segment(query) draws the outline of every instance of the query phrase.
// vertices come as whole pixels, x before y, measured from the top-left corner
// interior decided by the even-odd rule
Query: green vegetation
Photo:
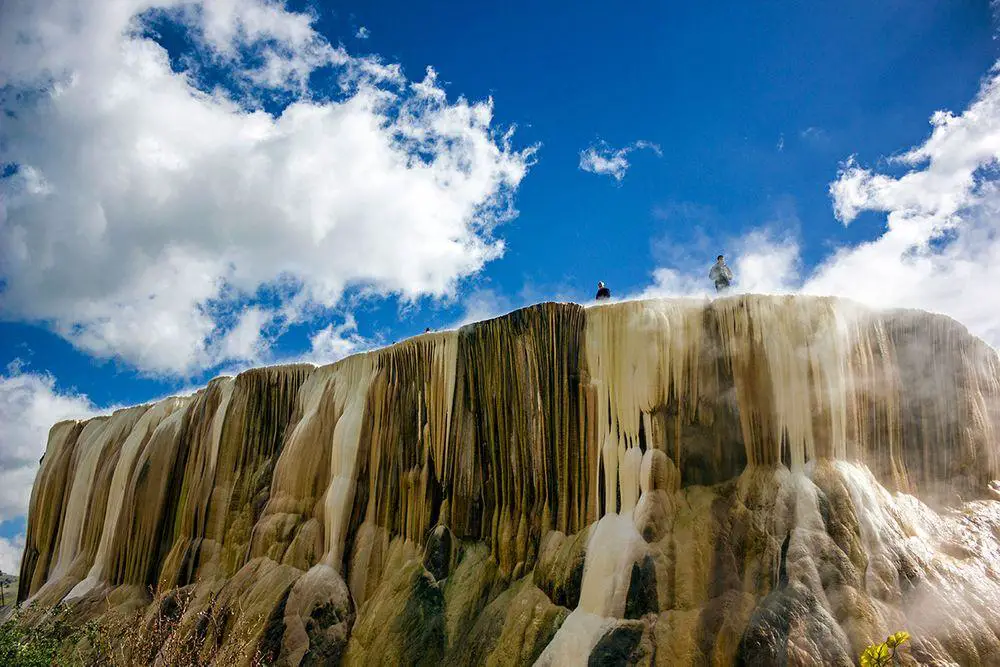
[[[28,667],[41,667],[51,665],[53,662],[62,640],[62,628],[57,625],[47,625],[43,627],[28,627],[16,613],[0,626],[0,664]]]
[[[16,600],[18,585],[18,577],[0,572],[0,608],[16,604]]]
[[[887,637],[886,641],[879,644],[871,645],[867,647],[860,657],[860,663],[861,667],[885,667],[898,664],[897,653],[899,646],[910,639],[910,634],[904,631],[899,631]]]
[[[202,667],[217,661],[241,661],[248,656],[253,667],[272,664],[275,657],[259,649],[257,636],[249,633],[250,625],[227,628],[228,620],[240,614],[228,609],[218,610],[202,609],[190,621],[202,630],[198,641],[191,641],[190,628],[181,630],[182,619],[193,597],[193,589],[156,595],[148,608],[124,615],[109,610],[98,619],[82,622],[78,609],[60,604],[39,614],[34,607],[29,613],[18,608],[0,626],[0,664],[21,667],[126,667],[150,664],[158,660],[173,667]],[[222,654],[224,638],[233,646],[226,654]]]
[[[29,622],[21,610],[17,608],[0,626],[0,664],[22,667],[39,667],[53,665],[84,667],[115,664],[111,653],[112,637],[118,638],[121,627],[114,629],[92,620],[81,625],[67,622],[67,608],[63,605],[56,605],[41,618]]]

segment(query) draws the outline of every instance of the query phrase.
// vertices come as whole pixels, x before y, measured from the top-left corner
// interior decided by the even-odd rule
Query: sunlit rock
[[[709,301],[655,300],[599,305],[542,304],[454,331],[428,334],[319,368],[301,365],[260,369],[213,381],[196,395],[54,426],[32,494],[19,594],[33,623],[58,603],[69,624],[126,619],[140,636],[127,653],[132,664],[173,664],[182,658],[223,665],[276,664],[657,664],[853,664],[867,645],[905,628],[912,636],[905,660],[974,665],[1000,664],[1000,398],[1000,358],[953,320],[916,312],[874,312],[831,298],[742,296]]]

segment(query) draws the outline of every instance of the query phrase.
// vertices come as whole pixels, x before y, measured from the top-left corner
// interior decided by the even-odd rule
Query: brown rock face
[[[865,646],[903,628],[914,636],[905,659],[985,665],[1000,663],[1000,507],[990,484],[1000,477],[1000,361],[996,352],[947,318],[912,312],[876,313],[831,299],[746,296],[704,301],[656,300],[593,306],[542,304],[451,332],[430,334],[322,367],[271,367],[215,380],[197,394],[54,428],[33,491],[18,599],[29,602],[29,618],[62,601],[76,622],[138,612],[147,639],[128,656],[134,664],[168,664],[178,647],[213,664],[663,664],[853,664]]]

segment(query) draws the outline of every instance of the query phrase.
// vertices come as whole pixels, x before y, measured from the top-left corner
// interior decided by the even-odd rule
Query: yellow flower
[[[890,648],[884,643],[876,645],[872,645],[866,648],[860,659],[861,667],[881,667],[887,664],[890,657]]]
[[[887,638],[886,643],[890,648],[895,648],[910,639],[909,633],[905,631],[899,631]]]

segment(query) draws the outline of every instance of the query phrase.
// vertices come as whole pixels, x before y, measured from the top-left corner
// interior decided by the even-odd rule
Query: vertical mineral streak
[[[19,582],[18,602],[22,602],[39,589],[47,580],[53,557],[56,553],[63,511],[73,447],[83,427],[78,421],[59,422],[51,429],[45,455],[43,456],[30,499],[25,551],[22,558]]]
[[[205,515],[195,576],[207,579],[232,576],[246,561],[254,527],[269,499],[273,472],[282,450],[288,429],[296,415],[299,390],[314,370],[311,366],[297,365],[251,370],[237,376],[221,433]]]
[[[643,451],[648,448],[664,448],[666,443],[655,441],[651,418],[655,411],[673,401],[677,406],[675,424],[692,420],[699,400],[699,370],[704,332],[704,304],[698,301],[666,302],[655,300],[594,307],[587,311],[586,338],[587,366],[590,373],[591,390],[596,394],[596,436],[601,453],[593,476],[604,479],[603,496],[592,500],[600,515],[632,508],[637,500],[639,467]],[[679,462],[680,451],[673,451],[674,460]]]
[[[159,586],[165,588],[186,585],[194,580],[206,528],[207,510],[211,496],[223,430],[236,382],[230,378],[221,378],[214,381],[194,399],[186,433],[188,451],[178,497],[179,509],[173,523],[175,538],[159,574]],[[178,403],[171,412],[182,405]]]
[[[41,596],[45,603],[55,602],[67,595],[68,589],[90,568],[108,495],[107,476],[98,474],[102,464],[106,467],[118,457],[121,445],[146,409],[146,405],[117,411],[112,416],[89,420],[73,440],[62,441],[62,446],[70,448],[66,482],[68,490],[62,509],[62,516],[58,525],[55,558],[45,586],[31,590],[32,594]],[[58,467],[60,458],[57,454],[53,463]]]
[[[373,354],[365,354],[346,359],[338,364],[338,371],[333,383],[333,400],[340,415],[332,434],[330,465],[330,482],[324,498],[325,548],[323,563],[341,572],[347,530],[354,502],[357,480],[358,454],[361,428],[366,405],[366,400],[373,373]]]
[[[158,403],[145,411],[135,424],[122,445],[110,484],[107,505],[98,545],[93,564],[85,579],[75,586],[67,597],[71,600],[84,595],[100,583],[106,582],[108,574],[107,569],[111,549],[119,524],[118,520],[123,506],[126,483],[132,473],[135,459],[141,449],[147,442],[161,421],[183,404],[182,399],[168,399]]]
[[[580,410],[583,357],[584,309],[571,305],[544,304],[513,312],[505,317],[464,328],[459,332],[454,417],[448,450],[456,452],[457,466],[450,499],[453,527],[459,535],[485,539],[490,544],[503,572],[510,573],[532,567],[540,535],[558,525],[575,532],[591,519],[587,496],[593,481],[587,473],[593,450],[581,437]]]

